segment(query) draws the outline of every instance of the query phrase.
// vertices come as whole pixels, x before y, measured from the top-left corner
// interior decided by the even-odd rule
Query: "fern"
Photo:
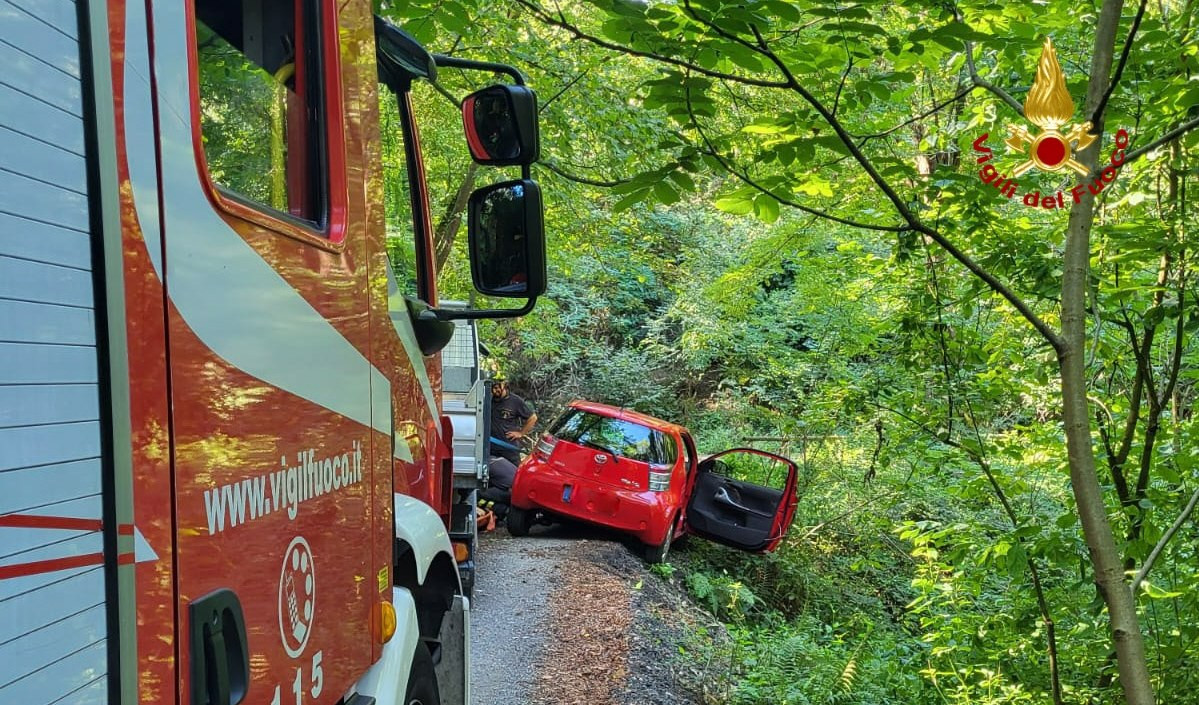
[[[846,665],[842,670],[839,679],[840,691],[845,694],[852,693],[857,672],[857,652],[855,652],[848,661]]]

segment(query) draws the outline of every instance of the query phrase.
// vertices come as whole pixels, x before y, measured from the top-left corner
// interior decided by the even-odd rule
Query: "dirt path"
[[[610,535],[575,527],[537,527],[529,538],[513,539],[502,530],[481,537],[478,573],[472,609],[472,673],[474,705],[700,705],[704,703],[679,676],[687,670],[678,660],[679,645],[684,636],[680,624],[695,617],[697,611]]]

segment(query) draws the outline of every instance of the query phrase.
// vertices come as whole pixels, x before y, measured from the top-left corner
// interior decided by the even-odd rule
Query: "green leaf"
[[[1038,536],[1041,532],[1041,527],[1037,526],[1025,526],[1016,530],[1013,535],[1018,539],[1024,539]]]
[[[695,181],[685,172],[680,170],[676,170],[669,173],[668,176],[678,186],[680,190],[687,191],[694,191],[696,187]]]
[[[754,209],[756,214],[759,219],[766,223],[773,223],[779,219],[779,204],[777,200],[771,196],[766,194],[762,194],[754,199]]]
[[[767,119],[744,126],[741,131],[752,134],[765,135],[775,135],[789,132],[793,129],[793,125],[787,124],[780,124],[769,119]]]
[[[612,206],[614,212],[620,212],[626,210],[635,204],[645,199],[650,192],[650,189],[639,189],[629,194]]]
[[[738,195],[731,195],[718,198],[714,204],[716,208],[729,213],[737,215],[743,215],[748,214],[754,210],[754,201],[744,196]]]
[[[680,196],[677,190],[666,180],[661,180],[656,183],[653,189],[655,195],[660,202],[667,205],[674,204],[680,200]]]
[[[833,191],[830,183],[811,173],[807,179],[796,186],[796,191],[807,195],[829,197],[833,196]]]
[[[768,11],[776,17],[788,23],[798,22],[802,16],[801,11],[795,6],[790,3],[779,0],[767,0],[763,4]]]

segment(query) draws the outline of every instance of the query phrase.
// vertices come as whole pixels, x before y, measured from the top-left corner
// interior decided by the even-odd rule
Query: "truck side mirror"
[[[495,166],[516,165],[528,166],[538,160],[540,151],[538,117],[536,94],[524,85],[497,84],[477,91],[466,97],[461,106],[466,137],[472,157],[478,164]]]
[[[484,295],[508,298],[531,298],[544,294],[547,281],[542,199],[539,184],[529,179],[519,179],[483,187],[475,191],[469,199],[468,234],[472,277],[475,288]]]

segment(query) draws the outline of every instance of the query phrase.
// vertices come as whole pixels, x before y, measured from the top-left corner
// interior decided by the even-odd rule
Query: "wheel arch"
[[[456,595],[462,594],[459,577],[447,531],[440,516],[428,505],[409,496],[397,494],[395,498],[395,523],[394,584],[409,591],[416,605],[420,634],[422,640],[435,640],[438,636],[442,619]]]

